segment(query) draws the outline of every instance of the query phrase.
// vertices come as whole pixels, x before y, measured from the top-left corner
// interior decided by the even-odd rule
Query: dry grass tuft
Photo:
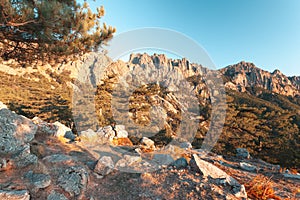
[[[262,175],[258,175],[249,183],[245,185],[247,192],[249,198],[254,199],[268,200],[267,199],[281,200],[281,198],[275,195],[275,192],[272,185],[271,178],[266,177]]]

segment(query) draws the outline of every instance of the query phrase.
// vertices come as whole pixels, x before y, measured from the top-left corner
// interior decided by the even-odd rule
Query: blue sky
[[[91,6],[97,6],[104,5],[106,12],[106,16],[101,20],[117,28],[117,34],[139,28],[148,27],[158,27],[170,29],[180,32],[191,38],[201,45],[207,52],[217,67],[220,68],[242,61],[242,60],[255,63],[259,67],[269,71],[277,69],[288,75],[300,75],[300,0],[204,0],[97,0],[96,2],[88,1]]]

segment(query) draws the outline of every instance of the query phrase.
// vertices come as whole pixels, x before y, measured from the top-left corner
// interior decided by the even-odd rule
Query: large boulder
[[[30,148],[29,143],[33,140],[37,130],[37,126],[33,122],[27,118],[23,116],[18,115],[15,113],[5,108],[0,109],[0,153],[5,161],[7,157],[11,162],[14,167],[24,167],[30,164],[33,164],[37,162],[37,157],[30,152]]]
[[[23,145],[24,145],[32,141],[34,137],[37,130],[37,126],[30,120],[27,118],[23,116],[18,115],[15,113],[7,109],[1,109],[0,112],[0,153],[13,153],[21,149]]]

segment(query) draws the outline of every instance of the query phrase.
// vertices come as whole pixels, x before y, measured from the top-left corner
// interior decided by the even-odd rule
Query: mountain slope
[[[184,59],[171,60],[164,55],[133,54],[128,62],[117,61],[110,64],[111,60],[106,57],[97,58],[99,62],[90,64],[84,71],[80,71],[86,58],[74,63],[65,64],[55,69],[41,73],[37,71],[18,74],[15,75],[1,72],[1,91],[0,99],[13,110],[29,117],[38,116],[47,121],[53,122],[57,120],[61,121],[72,128],[74,132],[78,129],[79,132],[89,127],[95,130],[97,129],[97,122],[101,126],[108,125],[114,121],[112,106],[112,99],[119,111],[129,115],[125,120],[131,121],[140,126],[127,126],[132,142],[138,141],[142,136],[139,132],[139,128],[150,123],[153,106],[161,106],[162,110],[153,112],[163,113],[166,117],[166,122],[162,126],[153,127],[152,131],[158,132],[151,138],[159,145],[165,145],[169,143],[180,125],[182,115],[179,102],[172,90],[166,90],[166,86],[175,90],[182,83],[176,81],[181,73],[188,80],[189,86],[194,92],[200,103],[200,107],[189,111],[192,117],[199,121],[197,133],[192,143],[195,148],[200,148],[210,126],[211,108],[210,94],[203,76],[210,71],[200,65],[191,63]],[[272,73],[263,70],[250,63],[242,62],[219,70],[223,77],[227,95],[227,106],[226,121],[221,135],[213,151],[223,155],[231,155],[235,153],[235,148],[246,147],[253,155],[273,163],[288,167],[300,167],[300,99],[299,95],[300,77],[288,77],[276,70]],[[168,79],[162,84],[155,83],[142,85],[135,89],[128,100],[115,98],[122,97],[122,93],[119,89],[119,79],[125,74],[134,70],[150,72],[160,70]],[[80,85],[76,79],[77,74],[82,75],[80,80],[87,80],[92,86],[92,93],[82,98],[77,106],[80,117],[76,119],[79,124],[74,123],[74,108],[73,95],[76,87],[83,90],[85,85]],[[88,108],[95,106],[97,119],[93,118],[93,113]],[[107,67],[102,77],[100,77],[101,67]],[[175,81],[176,85],[171,85],[171,77]],[[142,80],[142,74],[135,79]],[[158,100],[163,103],[157,104]],[[124,106],[127,102],[129,107]],[[13,79],[13,90],[11,85]]]

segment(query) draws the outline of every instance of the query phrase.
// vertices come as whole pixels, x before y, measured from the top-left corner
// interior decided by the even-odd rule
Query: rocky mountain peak
[[[247,88],[256,88],[254,87],[262,88],[271,92],[287,96],[295,96],[300,94],[300,84],[299,77],[290,78],[285,75],[277,69],[272,73],[261,69],[257,67],[252,63],[242,61],[237,64],[228,66],[220,70],[220,71],[227,79],[226,83],[225,83],[228,88],[242,92],[247,91]]]

